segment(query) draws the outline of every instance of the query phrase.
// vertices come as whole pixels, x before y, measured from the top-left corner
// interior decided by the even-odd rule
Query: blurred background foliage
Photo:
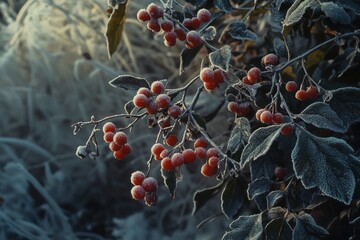
[[[151,1],[130,1],[120,50],[108,60],[104,33],[107,20],[105,0],[83,0],[79,1],[59,0],[0,0],[0,228],[0,239],[163,239],[220,239],[228,223],[223,216],[215,218],[216,223],[205,224],[199,229],[195,228],[202,219],[220,213],[219,198],[192,217],[192,196],[195,191],[215,183],[200,176],[198,169],[184,169],[184,178],[179,186],[176,199],[171,200],[164,186],[159,189],[159,204],[151,208],[131,199],[129,176],[135,170],[145,170],[150,146],[156,137],[153,131],[141,122],[129,136],[134,152],[122,161],[116,161],[108,150],[106,144],[100,144],[101,156],[95,161],[89,159],[81,160],[74,155],[76,147],[84,144],[91,129],[82,129],[76,137],[72,133],[71,124],[78,121],[88,121],[93,114],[96,119],[123,111],[123,106],[135,93],[118,90],[108,85],[108,81],[119,74],[128,74],[147,77],[151,81],[168,78],[173,86],[179,85],[192,73],[178,77],[178,55],[181,49],[173,48],[169,51],[163,45],[161,37],[155,36],[135,19],[137,10],[146,6]],[[159,169],[154,168],[154,173],[160,182]],[[120,120],[116,123],[121,126],[125,123]]]

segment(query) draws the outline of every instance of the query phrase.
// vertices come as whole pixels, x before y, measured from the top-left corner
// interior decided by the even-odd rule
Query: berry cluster
[[[200,72],[200,79],[203,83],[205,89],[209,91],[211,91],[215,89],[220,83],[224,82],[224,78],[222,70],[218,69],[213,70],[213,69],[206,67],[204,67]]]
[[[109,143],[109,147],[113,154],[116,159],[121,160],[127,155],[131,153],[132,149],[130,144],[128,143],[127,142],[127,136],[124,132],[120,131],[116,132],[116,126],[113,122],[108,122],[103,125],[103,131],[104,135],[103,138],[106,143]]]
[[[208,149],[206,149],[208,146],[208,142],[203,138],[199,138],[195,140],[194,145],[194,151],[196,156],[200,159],[207,159],[205,163],[202,165],[201,170],[201,174],[208,177],[215,175],[217,171],[218,167],[219,159],[219,155],[218,151],[214,148],[213,147]]]
[[[317,87],[311,85],[306,88],[306,90],[302,89],[297,89],[297,85],[296,82],[292,81],[290,81],[286,83],[285,87],[286,91],[291,92],[295,92],[296,90],[295,97],[296,99],[300,101],[304,101],[310,99],[314,99],[319,95],[319,91]]]
[[[136,171],[131,174],[131,179],[130,177],[131,182],[134,186],[131,190],[131,194],[133,199],[138,200],[142,200],[143,198],[145,202],[148,206],[152,206],[156,204],[157,200],[157,194],[156,192],[158,188],[157,180],[152,177],[146,177],[144,173],[140,171]]]
[[[199,33],[196,31],[201,25],[203,23],[209,22],[211,19],[211,13],[206,9],[201,9],[197,12],[197,16],[192,18],[185,18],[180,25],[172,16],[166,15],[166,19],[164,19],[164,11],[161,7],[154,3],[152,3],[147,6],[147,9],[140,9],[137,14],[137,19],[141,22],[147,22],[147,28],[154,32],[160,32],[162,29],[164,32],[164,45],[169,47],[175,45],[177,39],[181,41],[186,41],[185,46],[190,49],[200,46],[202,43],[202,39]]]
[[[240,103],[235,101],[230,101],[227,106],[228,111],[232,112],[233,113],[237,114],[238,117],[243,117],[249,114],[250,110],[251,110],[251,106],[249,102]]]
[[[244,78],[243,76],[242,82],[247,85],[252,85],[259,81],[261,78],[261,70],[259,68],[255,67],[254,67],[248,70],[247,75]]]
[[[283,114],[278,112],[273,114],[271,111],[264,109],[259,109],[256,113],[255,115],[256,119],[265,124],[281,124],[284,122],[284,118]],[[293,131],[293,125],[289,123],[283,125],[280,131],[281,134],[285,136],[291,135]]]

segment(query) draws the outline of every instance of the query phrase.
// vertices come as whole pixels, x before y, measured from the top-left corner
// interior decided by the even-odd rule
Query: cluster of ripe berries
[[[291,92],[295,92],[296,90],[295,97],[295,98],[299,100],[300,101],[304,101],[308,99],[314,99],[319,95],[319,91],[317,87],[310,85],[312,86],[308,86],[306,90],[302,89],[298,89],[297,85],[295,81],[290,81],[286,83],[285,87],[286,91]]]
[[[270,110],[263,109],[259,109],[256,113],[255,115],[256,119],[265,124],[282,124],[284,120],[284,118],[283,114],[278,112],[274,114],[269,111]],[[289,123],[282,125],[282,127],[280,133],[285,136],[291,135],[293,131],[293,125]]]
[[[259,68],[255,67],[254,67],[250,69],[249,69],[246,76],[244,78],[243,76],[242,82],[247,85],[252,85],[259,81],[261,78],[261,71]],[[262,65],[266,67],[271,66],[276,66],[279,62],[278,57],[274,54],[266,54],[261,60]]]
[[[120,131],[116,132],[116,126],[113,122],[108,122],[103,125],[103,134],[104,132],[103,138],[106,143],[109,143],[109,147],[113,154],[116,159],[121,160],[127,155],[131,153],[132,149],[130,144],[128,143],[127,142],[127,136],[124,132]]]
[[[157,194],[156,192],[158,188],[157,180],[152,177],[146,177],[144,173],[140,171],[136,171],[131,174],[131,178],[130,179],[132,184],[134,185],[131,191],[132,198],[136,200],[141,200],[143,199],[148,206],[152,206],[156,204],[157,200]]]
[[[227,106],[228,111],[232,112],[233,113],[237,114],[238,117],[243,117],[249,114],[250,110],[251,110],[251,106],[249,102],[237,103],[239,102],[234,101],[230,101]]]
[[[147,22],[147,28],[154,32],[160,32],[162,29],[164,32],[164,45],[168,46],[168,47],[176,45],[176,40],[185,41],[185,46],[190,49],[200,46],[202,43],[202,39],[199,33],[195,30],[199,28],[203,22],[204,23],[211,21],[211,13],[206,9],[201,9],[197,12],[197,16],[192,18],[185,18],[182,23],[182,26],[172,19],[164,19],[164,11],[161,7],[154,3],[152,3],[147,6],[147,9],[140,9],[137,14],[137,19],[141,22]]]
[[[204,67],[200,72],[200,79],[203,83],[204,88],[209,91],[211,91],[215,89],[220,83],[224,82],[224,78],[222,70],[218,69],[213,70],[213,69],[206,67]]]
[[[198,138],[194,143],[194,150],[189,148],[184,150],[180,153],[178,152],[173,154],[160,143],[157,143],[152,146],[151,151],[154,156],[155,160],[161,161],[161,166],[163,170],[170,171],[176,167],[180,167],[184,164],[189,164],[194,162],[197,158],[201,160],[206,159],[208,160],[202,165],[201,169],[201,173],[205,176],[209,177],[213,175],[217,172],[219,160],[219,155],[216,149],[212,148],[206,149],[208,146],[208,142],[202,138]]]

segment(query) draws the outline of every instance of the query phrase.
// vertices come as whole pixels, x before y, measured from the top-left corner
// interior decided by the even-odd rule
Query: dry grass
[[[170,201],[164,186],[160,190],[160,207],[145,208],[140,204],[131,200],[129,194],[130,185],[127,178],[134,169],[144,169],[149,152],[148,147],[155,138],[154,133],[143,126],[133,130],[130,139],[136,152],[122,162],[116,162],[110,155],[105,145],[101,144],[102,154],[97,161],[77,159],[74,153],[77,146],[83,144],[89,133],[85,128],[76,136],[72,135],[71,123],[89,119],[92,114],[98,118],[123,111],[122,106],[134,94],[109,87],[107,82],[119,74],[126,73],[138,76],[145,76],[150,80],[168,78],[173,86],[179,85],[186,77],[178,78],[178,54],[181,49],[173,48],[169,53],[162,43],[162,37],[153,35],[134,19],[136,10],[145,6],[148,2],[131,1],[121,48],[110,61],[107,57],[104,34],[107,18],[105,14],[106,1],[100,0],[83,1],[51,0],[38,1],[28,0],[14,19],[17,6],[9,8],[2,2],[2,13],[10,13],[0,27],[0,164],[1,177],[0,194],[4,201],[0,216],[0,223],[7,228],[0,228],[0,235],[15,240],[17,235],[34,239],[46,239],[45,236],[64,238],[76,236],[86,236],[101,239],[100,235],[109,238],[112,232],[120,239],[119,233],[128,234],[124,239],[138,239],[129,235],[141,232],[151,237],[146,239],[166,239],[165,235],[173,235],[168,239],[203,238],[205,234],[218,238],[222,233],[208,224],[201,231],[196,231],[195,226],[198,221],[190,215],[192,204],[192,192],[209,184],[202,178],[200,186],[194,186],[193,182],[199,182],[199,176],[184,169],[185,179],[180,185],[177,199]],[[207,216],[218,213],[219,209],[210,206],[207,212],[200,213],[200,217]],[[92,60],[84,60],[83,53],[91,54]],[[141,230],[138,225],[138,220],[145,221]],[[57,228],[59,223],[63,225],[62,229]],[[117,124],[125,124],[120,119]],[[226,226],[224,222],[216,225]]]

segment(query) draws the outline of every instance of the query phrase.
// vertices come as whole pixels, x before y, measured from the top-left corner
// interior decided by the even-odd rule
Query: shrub
[[[193,151],[203,166],[197,171],[207,177],[215,176],[219,182],[216,186],[194,192],[194,214],[210,200],[216,193],[221,192],[221,208],[224,215],[233,221],[222,239],[261,239],[265,238],[300,239],[317,239],[321,238],[342,239],[359,237],[359,194],[355,191],[360,174],[359,142],[353,131],[360,119],[359,80],[351,76],[359,72],[359,21],[360,3],[336,0],[332,1],[307,0],[303,1],[224,1],[188,0],[185,9],[175,1],[168,1],[161,6],[152,2],[147,9],[140,9],[137,17],[153,31],[164,35],[165,47],[180,44],[184,48],[180,55],[180,76],[193,63],[193,59],[203,50],[208,53],[199,67],[197,75],[179,88],[171,88],[172,83],[165,80],[158,80],[151,84],[148,79],[129,75],[121,75],[110,81],[110,85],[121,90],[136,91],[140,89],[149,95],[138,94],[124,106],[125,112],[100,119],[73,124],[75,134],[84,126],[93,126],[87,144],[78,148],[77,155],[82,158],[88,155],[94,158],[98,155],[96,135],[102,123],[114,118],[128,118],[133,120],[128,126],[118,126],[117,131],[129,131],[141,120],[151,120],[151,127],[157,129],[156,140],[147,163],[146,179],[150,178],[150,170],[154,164],[160,164],[162,176],[171,196],[175,197],[176,186],[182,178],[181,168],[193,162],[184,160],[184,152]],[[196,110],[199,102],[210,106],[218,103],[201,100],[212,94],[219,96],[220,106],[228,108],[232,115],[229,122],[229,132],[219,134],[228,136],[227,141],[218,142],[207,133],[208,122],[220,116],[221,108],[216,108],[208,116],[201,116]],[[126,3],[112,2],[113,12],[107,25],[113,24],[113,16],[125,17]],[[157,202],[157,188],[153,187],[146,195],[140,191],[147,205],[152,206]],[[114,44],[109,44],[109,56],[115,52]],[[156,103],[150,112],[146,109],[152,102]],[[176,105],[176,118],[170,113]],[[114,41],[108,31],[108,42]],[[180,31],[185,33],[187,37],[181,36]],[[153,159],[166,162],[159,163]],[[166,31],[162,33],[160,26]]]

